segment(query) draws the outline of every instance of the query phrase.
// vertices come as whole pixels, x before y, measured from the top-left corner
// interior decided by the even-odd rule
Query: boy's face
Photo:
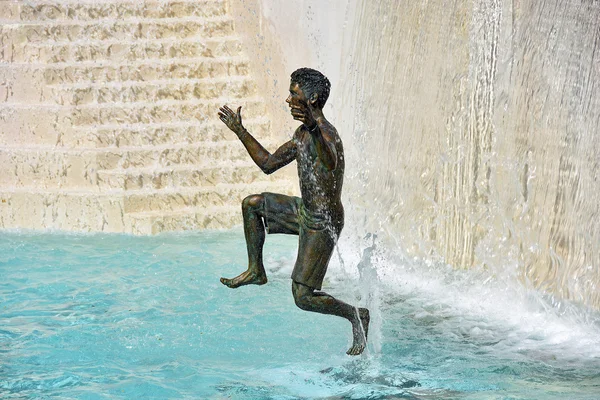
[[[308,100],[304,92],[297,83],[291,81],[289,91],[289,95],[286,101],[291,109],[297,108],[295,109],[303,110],[308,106]]]

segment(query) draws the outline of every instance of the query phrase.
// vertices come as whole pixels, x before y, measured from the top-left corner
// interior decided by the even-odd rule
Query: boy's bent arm
[[[269,153],[242,125],[241,110],[241,105],[235,112],[226,105],[219,109],[219,117],[238,137],[242,142],[253,160],[266,174],[270,174],[293,161],[296,157],[297,148],[294,139],[284,144],[273,154]]]
[[[318,157],[329,171],[334,170],[337,166],[337,152],[334,145],[332,136],[329,133],[328,128],[322,128],[317,124],[313,129],[309,131],[315,140],[315,145]]]
[[[238,136],[248,152],[250,156],[259,168],[266,174],[270,174],[281,168],[296,159],[296,154],[297,150],[295,142],[291,140],[287,142],[280,147],[272,154],[267,151],[245,128]]]

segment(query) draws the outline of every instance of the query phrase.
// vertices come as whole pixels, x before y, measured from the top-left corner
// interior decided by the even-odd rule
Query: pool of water
[[[350,343],[350,323],[337,318],[303,312],[293,304],[290,277],[296,246],[296,237],[269,236],[264,254],[270,281],[267,285],[230,290],[219,283],[219,276],[231,277],[244,270],[245,250],[241,229],[234,231],[148,237],[17,233],[0,233],[0,398],[123,399],[159,398],[226,399],[600,399],[600,330],[596,319],[575,318],[540,309],[514,310],[510,303],[489,305],[471,293],[470,304],[458,295],[469,291],[440,286],[409,283],[420,271],[412,269],[405,276],[381,277],[381,282],[362,289],[354,275],[341,271],[340,261],[335,262],[323,289],[343,299],[373,308],[372,340],[368,352],[357,359],[344,355]]]

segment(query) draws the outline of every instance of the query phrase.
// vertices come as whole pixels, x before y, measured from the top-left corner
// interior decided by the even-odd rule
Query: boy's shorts
[[[332,254],[339,235],[343,227],[343,221],[332,222],[327,215],[308,212],[303,205],[301,198],[287,195],[265,192],[263,196],[265,201],[265,223],[268,234],[274,234],[279,233],[299,235],[299,243],[298,254],[291,278],[296,282],[315,289],[320,290]]]

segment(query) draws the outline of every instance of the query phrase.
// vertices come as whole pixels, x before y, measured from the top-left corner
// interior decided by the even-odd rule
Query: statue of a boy
[[[252,284],[261,285],[268,282],[262,259],[262,253],[266,230],[269,234],[280,233],[299,235],[298,255],[292,275],[292,290],[296,305],[304,310],[340,316],[352,323],[353,344],[346,354],[353,355],[361,354],[365,348],[370,316],[367,308],[356,308],[320,291],[334,247],[344,224],[344,211],[341,200],[344,166],[344,155],[342,142],[334,126],[324,118],[323,109],[330,92],[330,81],[321,73],[313,69],[301,68],[292,73],[289,94],[287,101],[294,119],[303,122],[295,131],[292,139],[271,154],[242,126],[241,107],[235,112],[226,105],[220,108],[219,117],[239,138],[253,160],[267,175],[296,160],[302,198],[272,193],[250,195],[243,200],[242,209],[249,262],[247,271],[232,279],[221,278],[222,283],[231,288]]]

